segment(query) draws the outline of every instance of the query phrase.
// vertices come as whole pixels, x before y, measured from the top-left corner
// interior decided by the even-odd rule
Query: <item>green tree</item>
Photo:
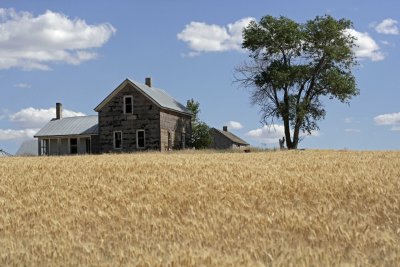
[[[323,119],[326,113],[321,98],[336,99],[347,104],[351,98],[359,94],[355,79],[351,71],[353,66],[357,64],[353,51],[354,39],[347,30],[353,27],[351,21],[344,19],[337,20],[330,16],[317,17],[302,24],[284,17],[264,16],[259,22],[253,21],[243,30],[243,39],[242,47],[249,51],[249,56],[251,60],[236,68],[235,80],[243,86],[251,89],[251,103],[261,106],[262,122],[266,124],[273,123],[276,119],[282,121],[284,126],[287,149],[296,149],[300,140],[299,133],[304,132],[309,134],[313,131],[318,129],[317,121]]]
[[[197,149],[202,149],[206,148],[210,145],[212,141],[212,137],[210,133],[210,129],[207,124],[201,121],[200,120],[198,116],[200,112],[200,106],[199,102],[198,102],[193,99],[191,99],[187,101],[187,103],[186,108],[193,114],[192,119],[192,130],[191,141],[190,139],[191,146],[195,147]]]

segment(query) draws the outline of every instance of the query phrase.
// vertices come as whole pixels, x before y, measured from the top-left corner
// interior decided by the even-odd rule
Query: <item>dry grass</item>
[[[268,265],[279,266],[351,266],[356,265],[397,266],[400,261],[400,152],[289,151],[256,153],[148,153],[129,155],[114,155],[37,158],[0,158],[0,265],[36,265],[40,266],[75,265],[115,266],[120,265],[159,266],[223,265],[248,266]]]

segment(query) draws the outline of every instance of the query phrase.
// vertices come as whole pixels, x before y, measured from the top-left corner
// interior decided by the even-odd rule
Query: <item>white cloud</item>
[[[388,19],[385,19],[376,26],[375,29],[378,33],[386,34],[397,35],[400,33],[399,31],[399,27],[397,26],[398,22],[399,21],[390,18],[386,18]]]
[[[271,125],[266,125],[261,128],[249,131],[246,135],[262,143],[271,144],[278,144],[279,139],[280,139],[285,136],[284,129],[284,125],[273,124]],[[314,130],[311,134],[311,136],[318,136],[319,136],[319,132]],[[304,133],[300,133],[300,137],[305,137],[310,136],[310,135],[308,135]]]
[[[15,84],[14,87],[19,88],[31,88],[31,85],[26,83],[17,83],[19,84]]]
[[[376,116],[374,119],[375,123],[378,125],[387,125],[392,126],[391,130],[398,131],[400,130],[400,112],[397,113],[385,114]]]
[[[43,126],[53,118],[55,118],[56,112],[56,108],[42,109],[37,109],[30,107],[21,110],[13,114],[9,115],[10,121],[15,122],[19,124],[24,127],[30,127],[39,128]],[[80,112],[70,111],[72,110],[63,109],[63,117],[85,116],[85,114]]]
[[[369,35],[367,32],[362,33],[357,31],[353,29],[348,29],[344,32],[356,38],[355,42],[356,46],[354,49],[355,54],[357,58],[363,59],[367,58],[373,61],[379,61],[384,59],[385,57],[376,41],[371,37]]]
[[[229,121],[227,124],[228,128],[236,130],[244,128],[243,127],[243,125],[239,122],[233,121]]]
[[[348,128],[349,129],[344,129],[345,132],[352,133],[358,133],[362,131],[360,129]]]
[[[191,22],[185,26],[185,27],[181,32],[177,34],[177,38],[187,43],[192,51],[187,54],[190,56],[194,56],[204,52],[219,52],[233,50],[241,50],[241,45],[243,40],[242,35],[242,30],[255,18],[247,17],[225,26],[222,26],[214,24],[207,24],[203,22]]]
[[[92,50],[105,44],[117,30],[111,25],[106,23],[95,25],[88,25],[83,19],[71,19],[64,14],[48,11],[35,17],[32,13],[26,12],[18,12],[13,9],[0,9],[0,69],[6,69],[15,67],[29,70],[33,69],[46,70],[50,69],[49,64],[54,63],[62,62],[76,65],[88,60],[94,59],[98,55]]]
[[[4,141],[9,140],[23,140],[33,138],[34,134],[36,134],[37,133],[39,129],[25,129],[21,130],[5,129],[0,129],[0,140]]]
[[[263,143],[271,144],[274,143],[278,143],[278,140],[284,136],[285,136],[284,131],[284,126],[282,125],[278,125],[272,124],[274,125],[264,126],[261,128],[249,131],[246,135],[254,139]]]

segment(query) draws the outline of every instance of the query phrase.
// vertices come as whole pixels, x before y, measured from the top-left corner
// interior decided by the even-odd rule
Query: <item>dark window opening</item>
[[[171,150],[172,148],[172,138],[171,133],[172,132],[168,131],[168,150]]]
[[[182,133],[181,138],[181,144],[183,150],[185,147],[186,142],[186,138],[185,133]]]
[[[76,154],[78,153],[78,149],[77,140],[76,138],[72,138],[71,140],[70,138],[70,154]]]
[[[86,153],[89,154],[91,153],[91,139],[87,138],[89,139],[86,139]]]
[[[122,132],[118,131],[120,132],[114,132],[114,148],[117,149],[121,149],[122,147]]]
[[[145,148],[145,131],[143,130],[138,130],[137,133],[137,148]]]
[[[124,99],[124,104],[125,114],[132,114],[133,112],[133,100],[132,96],[125,96]]]

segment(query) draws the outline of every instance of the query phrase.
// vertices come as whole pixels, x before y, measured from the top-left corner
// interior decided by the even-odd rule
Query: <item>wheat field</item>
[[[150,153],[111,155],[26,158],[0,158],[0,265],[57,266],[73,265],[96,266],[321,266],[398,266],[400,262],[400,152],[304,151],[295,151],[247,153],[218,153],[208,152]]]

